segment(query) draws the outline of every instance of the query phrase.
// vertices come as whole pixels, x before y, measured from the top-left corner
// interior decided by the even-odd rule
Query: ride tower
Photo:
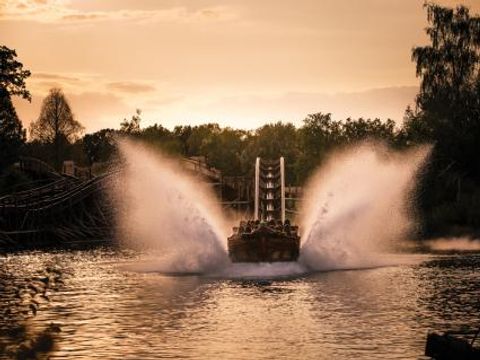
[[[285,170],[284,159],[282,156],[277,160],[264,160],[257,156],[255,166],[255,185],[254,208],[254,220],[258,220],[266,222],[273,220],[278,220],[285,223]]]

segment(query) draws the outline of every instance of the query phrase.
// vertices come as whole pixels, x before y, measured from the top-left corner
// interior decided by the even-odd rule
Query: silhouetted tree
[[[285,159],[288,169],[287,173],[287,182],[293,183],[295,175],[290,169],[295,162],[298,155],[297,130],[292,123],[287,123],[277,122],[264,125],[256,130],[252,135],[247,137],[247,145],[243,159],[245,170],[252,170],[255,158],[259,156],[266,159],[277,159],[282,155]]]
[[[57,88],[52,88],[42,104],[41,111],[38,119],[31,124],[30,132],[32,139],[38,140],[42,143],[52,145],[56,167],[60,169],[62,158],[62,151],[64,151],[67,145],[76,140],[82,132],[84,128],[74,117],[70,106],[66,98],[61,89]]]
[[[25,79],[31,75],[30,70],[23,70],[23,64],[16,59],[17,56],[16,51],[2,45],[0,48],[0,87],[6,90],[8,94],[21,96],[23,99],[31,100],[31,94],[26,88]]]
[[[308,115],[299,131],[298,139],[301,152],[297,161],[296,166],[297,181],[301,183],[307,179],[316,167],[320,165],[330,150],[335,146],[342,143],[341,123],[332,119],[330,113],[325,114],[321,113],[317,113]]]
[[[87,158],[90,165],[96,162],[104,162],[110,160],[111,156],[115,151],[115,137],[116,131],[112,129],[103,129],[91,134],[86,134],[83,139],[83,148]]]
[[[219,125],[216,123],[210,123],[197,126],[191,127],[191,132],[187,140],[188,156],[197,156],[202,155],[202,147],[211,140],[212,136],[219,134],[221,130]]]
[[[382,121],[378,118],[373,120],[360,118],[356,120],[352,120],[351,118],[348,118],[342,123],[341,136],[346,143],[353,143],[365,140],[373,140],[382,141],[388,144],[393,145],[396,139],[395,123],[393,120],[389,119]]]
[[[189,124],[188,126],[175,126],[173,133],[175,137],[176,138],[180,141],[182,148],[182,153],[184,156],[188,156],[190,152],[189,150],[188,141],[192,133],[192,128]]]
[[[16,59],[16,52],[4,46],[0,46],[0,155],[0,174],[11,164],[16,160],[19,154],[20,150],[26,139],[25,132],[16,112],[11,100],[11,95],[17,95],[23,98],[30,100],[31,96],[25,85],[25,79],[30,75],[30,71],[23,69],[23,65]]]
[[[9,94],[4,88],[0,88],[0,166],[0,173],[15,161],[26,138],[25,130],[24,130],[13,105]]]
[[[206,141],[201,145],[200,153],[206,157],[209,165],[221,170],[226,175],[243,175],[241,160],[242,153],[244,146],[244,137],[245,131],[241,130],[236,130],[228,127],[222,129],[218,132],[212,133]]]
[[[435,144],[430,164],[421,195],[422,204],[428,228],[432,229],[442,224],[452,224],[472,226],[480,225],[480,210],[476,210],[480,204],[480,163],[479,158],[480,150],[480,16],[470,16],[468,7],[459,6],[455,9],[444,7],[431,3],[425,3],[429,25],[426,31],[430,39],[430,45],[413,48],[412,58],[416,63],[417,76],[421,79],[420,91],[416,99],[418,110],[416,114],[407,114],[404,131],[407,138],[420,142],[431,142]]]
[[[128,134],[138,134],[140,131],[141,114],[141,110],[140,109],[136,109],[136,111],[134,115],[133,114],[131,118],[132,119],[128,120],[126,118],[122,121],[120,125],[121,125],[120,131],[125,133]]]
[[[152,126],[147,127],[140,132],[137,136],[137,138],[150,144],[152,147],[157,148],[171,155],[183,154],[183,147],[180,141],[171,131],[159,124],[155,124]]]

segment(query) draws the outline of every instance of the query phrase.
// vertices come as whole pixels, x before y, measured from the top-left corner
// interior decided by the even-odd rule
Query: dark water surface
[[[415,264],[360,270],[322,272],[289,279],[253,281],[211,278],[196,276],[171,277],[156,273],[142,273],[126,271],[123,265],[135,262],[133,255],[104,250],[61,253],[35,253],[11,255],[0,259],[1,284],[0,305],[0,358],[22,358],[35,355],[53,359],[152,359],[163,358],[222,359],[422,359],[427,330],[479,326],[480,312],[480,279],[478,275],[480,253],[444,255],[410,255]]]

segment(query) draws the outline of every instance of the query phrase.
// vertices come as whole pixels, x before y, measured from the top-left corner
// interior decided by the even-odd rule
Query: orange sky
[[[19,58],[33,73],[27,84],[33,95],[32,103],[17,99],[15,103],[20,117],[26,126],[38,116],[41,100],[52,86],[61,86],[69,99],[78,120],[84,124],[88,132],[107,127],[117,128],[124,117],[129,117],[137,107],[143,110],[143,127],[156,122],[171,128],[177,124],[194,124],[214,122],[235,127],[254,128],[271,121],[282,120],[299,124],[307,114],[317,112],[332,112],[335,118],[367,116],[401,120],[405,107],[413,100],[418,84],[410,57],[412,46],[426,44],[426,15],[421,0],[239,0],[225,1],[195,0],[187,1],[165,0],[0,0],[0,43],[17,50]],[[480,12],[480,0],[462,1],[474,12]],[[443,0],[441,4],[454,5],[458,2]]]

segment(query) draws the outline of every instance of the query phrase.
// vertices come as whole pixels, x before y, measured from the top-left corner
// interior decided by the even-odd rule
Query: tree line
[[[39,157],[58,168],[64,159],[72,159],[83,165],[109,161],[116,156],[115,140],[119,137],[126,136],[146,142],[155,148],[174,156],[203,156],[209,165],[219,169],[226,175],[241,175],[250,176],[255,157],[276,158],[284,156],[287,164],[288,184],[302,185],[333,149],[366,140],[379,140],[398,150],[426,143],[434,145],[429,164],[419,185],[417,195],[426,234],[442,233],[456,228],[458,232],[480,229],[480,16],[470,14],[468,7],[449,8],[426,2],[428,25],[426,32],[430,40],[428,45],[413,48],[412,55],[420,85],[414,108],[407,107],[403,121],[396,124],[393,120],[357,119],[334,120],[329,113],[316,113],[307,116],[299,128],[288,122],[269,123],[254,130],[235,129],[212,123],[195,126],[176,126],[172,131],[159,124],[142,128],[140,109],[129,119],[122,120],[118,129],[104,129],[83,136],[83,126],[76,120],[66,97],[60,89],[52,89],[43,102],[39,117],[30,127],[30,140],[26,142],[26,134],[11,102],[11,96],[20,96],[27,100],[31,98],[24,81],[30,74],[17,59],[15,51],[4,46],[0,47],[0,154],[0,188],[6,186],[5,181],[13,171],[11,166],[20,154]]]

